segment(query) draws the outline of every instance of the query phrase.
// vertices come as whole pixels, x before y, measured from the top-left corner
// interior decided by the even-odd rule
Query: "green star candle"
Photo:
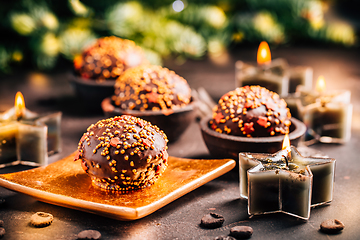
[[[298,86],[301,86],[306,89],[311,89],[313,72],[312,68],[300,66],[294,67],[290,67],[285,59],[277,59],[271,60],[271,53],[268,44],[265,42],[261,42],[258,49],[257,60],[257,65],[253,64],[249,64],[242,61],[237,61],[235,65],[236,71],[236,78],[235,83],[236,87],[240,87],[248,85],[259,85],[279,94],[279,95],[283,97],[295,92]]]
[[[60,136],[61,112],[44,115],[39,115],[26,109],[24,100],[22,95],[19,91],[15,99],[15,106],[4,113],[0,114],[0,167],[5,167],[11,165],[15,165],[20,164],[36,166],[43,165],[47,165],[48,161],[48,154],[52,154],[61,151]]]
[[[255,215],[276,212],[281,212],[307,220],[310,216],[310,207],[332,202],[333,195],[335,163],[335,159],[329,158],[302,157],[295,147],[289,146],[274,154],[250,153],[239,153],[240,189],[240,196],[245,199],[248,199],[248,211],[249,215]]]
[[[302,91],[302,98],[297,99],[297,105],[302,119],[308,129],[308,134],[307,139],[311,139],[313,138],[321,142],[326,143],[332,142],[333,143],[344,143],[349,141],[351,136],[351,126],[353,105],[350,102],[351,92],[347,90],[343,90],[325,91],[325,80],[321,75],[316,83],[316,92],[307,92]]]

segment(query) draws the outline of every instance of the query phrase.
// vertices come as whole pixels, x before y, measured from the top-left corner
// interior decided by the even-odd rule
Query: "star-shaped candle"
[[[248,211],[249,215],[256,215],[277,212],[281,212],[307,220],[310,216],[310,207],[330,203],[333,197],[335,163],[335,159],[327,158],[303,157],[294,146],[290,146],[289,137],[285,135],[283,145],[283,149],[274,154],[250,153],[239,153],[240,189],[240,196],[245,199],[248,199]]]
[[[325,143],[344,143],[349,141],[351,136],[351,126],[353,106],[350,101],[351,93],[349,90],[326,90],[326,85],[324,77],[320,76],[317,81],[316,86],[316,90],[311,92],[303,91],[299,91],[299,96],[296,101],[298,110],[303,121],[306,125],[308,129],[307,136],[307,140],[312,139]]]
[[[285,59],[278,58],[278,59],[271,60],[271,54],[269,46],[266,42],[261,42],[258,49],[257,56],[257,64],[249,64],[242,61],[237,61],[235,66],[236,70],[236,87],[239,87],[247,85],[259,85],[279,94],[279,95],[283,97],[295,92],[297,87],[301,86],[305,89],[311,89],[313,72],[312,68],[300,66],[294,67],[290,67]]]
[[[59,153],[61,149],[60,140],[60,136],[61,112],[40,115],[25,108],[25,102],[22,94],[18,92],[15,98],[15,105],[11,108],[0,115],[0,168],[3,167],[20,164],[36,166],[43,165],[47,165],[48,161],[48,154]]]

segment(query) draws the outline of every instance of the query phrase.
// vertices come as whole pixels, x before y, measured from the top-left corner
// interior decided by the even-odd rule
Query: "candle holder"
[[[319,141],[325,143],[345,143],[349,141],[351,136],[351,126],[353,105],[350,102],[351,92],[346,90],[337,90],[335,91],[328,91],[325,93],[302,93],[300,98],[296,99],[296,103],[300,119],[302,119],[307,127],[306,141]]]
[[[310,90],[312,85],[313,70],[309,67],[302,66],[290,67],[285,59],[279,58],[271,61],[271,53],[269,47],[266,42],[262,42],[259,46],[257,60],[258,64],[249,64],[239,60],[235,65],[235,87],[241,87],[247,85],[259,85],[279,94],[280,96],[284,97],[289,95],[295,93],[297,88],[301,86],[305,89]]]
[[[257,66],[240,61],[237,61],[235,65],[236,73],[235,72],[236,80],[236,87],[240,87],[248,85],[258,85],[266,88],[271,91],[275,92],[282,96],[286,96],[288,94],[289,82],[289,76],[286,70],[288,64],[282,59],[278,59],[270,64]]]
[[[17,106],[16,106],[0,114],[0,168],[20,164],[34,166],[43,166],[48,164],[48,156],[57,153],[61,151],[61,141],[60,137],[61,127],[61,121],[62,113],[58,112],[49,114],[44,114],[40,115],[25,108],[23,97],[21,94],[22,102],[22,108],[20,112]]]
[[[249,215],[257,215],[277,212],[281,212],[306,220],[310,218],[310,207],[327,204],[332,201],[333,195],[335,163],[335,159],[327,158],[303,157],[294,146],[290,146],[274,154],[250,153],[239,153],[240,197],[248,200],[248,211]]]

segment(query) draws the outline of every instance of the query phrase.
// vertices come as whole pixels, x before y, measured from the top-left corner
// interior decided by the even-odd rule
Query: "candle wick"
[[[285,155],[281,155],[284,157],[287,169],[289,167],[288,160],[288,159]]]

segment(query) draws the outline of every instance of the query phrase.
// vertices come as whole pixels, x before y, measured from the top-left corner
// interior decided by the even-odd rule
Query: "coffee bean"
[[[79,238],[77,239],[92,239],[96,240],[101,238],[101,233],[99,231],[93,230],[84,230],[79,233],[77,237]]]
[[[201,222],[200,226],[206,228],[216,228],[221,227],[225,219],[224,218],[224,217],[218,214],[214,213],[211,213],[204,215],[202,219],[201,218]]]
[[[219,236],[214,239],[215,240],[235,240],[237,239],[231,236]]]
[[[30,222],[33,226],[38,227],[44,227],[48,226],[52,223],[53,219],[53,215],[49,213],[42,212],[38,212],[31,216],[31,218]]]
[[[3,227],[4,225],[4,221],[2,220],[0,220],[0,227]]]
[[[0,238],[2,238],[5,234],[6,233],[4,228],[1,227],[0,230]]]
[[[236,226],[230,229],[230,236],[232,236],[236,238],[237,239],[246,239],[251,237],[253,233],[253,229],[251,227],[247,226]]]
[[[320,230],[325,233],[329,233],[332,234],[337,233],[344,229],[345,225],[339,220],[335,219],[330,219],[323,221],[320,226]]]

